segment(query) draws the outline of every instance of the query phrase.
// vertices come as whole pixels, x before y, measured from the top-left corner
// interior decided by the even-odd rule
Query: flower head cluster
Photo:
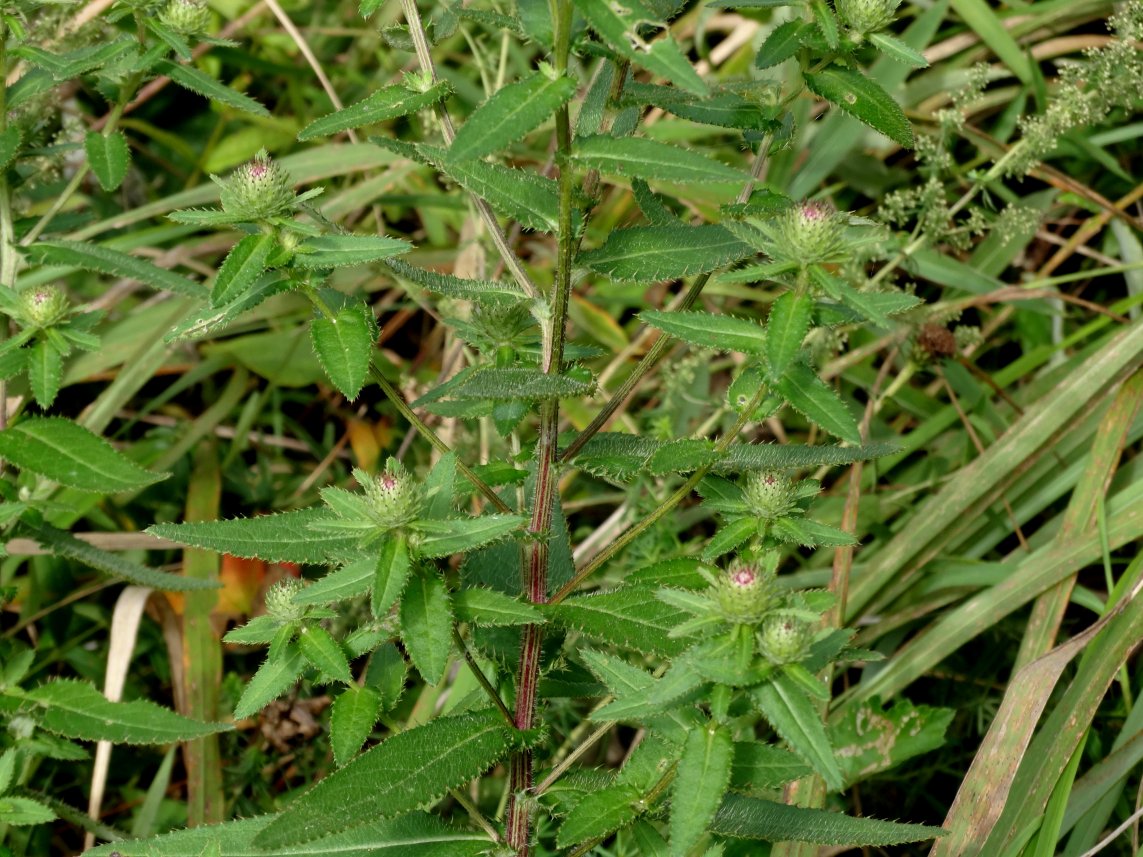
[[[280,165],[271,160],[264,148],[249,162],[238,168],[225,180],[211,176],[220,187],[220,199],[223,210],[230,215],[252,220],[261,220],[281,214],[292,208],[296,200],[291,177]]]
[[[210,24],[210,12],[205,0],[171,0],[159,14],[159,21],[171,30],[181,35],[198,35],[206,33]]]
[[[809,648],[814,636],[813,626],[803,618],[788,612],[778,611],[768,616],[763,623],[759,636],[759,646],[763,655],[774,664],[787,664],[796,663],[804,659],[809,652]]]
[[[379,526],[387,530],[400,528],[416,520],[422,509],[424,499],[422,487],[399,462],[391,458],[382,472],[372,479],[367,477],[361,484],[371,510],[372,516]]]
[[[891,23],[901,0],[836,0],[835,7],[843,22],[852,30],[863,35],[881,30]]]
[[[759,563],[747,563],[735,560],[725,573],[717,578],[713,587],[713,595],[723,618],[732,624],[758,624],[778,602],[779,598],[776,588],[775,568]]]
[[[303,618],[307,611],[307,606],[295,603],[295,597],[305,587],[301,580],[287,576],[278,581],[266,592],[265,599],[266,612],[274,619],[282,623],[294,622]]]
[[[793,480],[778,471],[763,471],[749,476],[743,488],[745,501],[750,510],[756,517],[770,521],[791,515],[797,496]]]
[[[22,292],[20,296],[19,318],[28,328],[43,329],[56,325],[68,315],[70,306],[67,296],[61,289],[53,285],[42,285]]]

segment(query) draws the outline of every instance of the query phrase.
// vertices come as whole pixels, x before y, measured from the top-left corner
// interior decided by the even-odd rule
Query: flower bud
[[[40,328],[50,327],[63,319],[67,314],[70,307],[68,299],[62,290],[52,285],[44,285],[27,290],[20,294],[22,317],[31,327]]]
[[[813,634],[810,624],[798,618],[780,613],[767,617],[762,627],[760,638],[760,647],[763,654],[774,664],[782,664],[795,663],[803,659],[808,653]]]
[[[268,218],[287,210],[295,200],[291,178],[285,170],[270,159],[264,148],[251,161],[235,170],[227,180],[218,180],[220,187],[220,199],[223,210],[235,216],[257,220]]]
[[[715,595],[721,614],[728,622],[740,624],[753,624],[761,621],[764,616],[777,602],[776,586],[773,572],[757,564],[750,564],[734,561],[724,576],[716,582]]]
[[[387,463],[384,471],[374,479],[365,483],[363,488],[372,507],[375,519],[382,528],[390,530],[407,525],[419,516],[423,502],[423,493],[422,488],[399,462],[391,458]]]
[[[837,255],[841,248],[846,218],[831,207],[828,203],[817,201],[806,201],[787,209],[779,220],[777,234],[781,253],[787,258],[805,265],[827,260]]]
[[[745,500],[752,513],[760,519],[773,520],[787,516],[792,511],[795,498],[794,486],[790,479],[777,471],[763,471],[749,476],[744,487]]]
[[[848,27],[857,32],[863,34],[879,31],[891,23],[901,0],[835,0],[835,7],[840,17]]]
[[[300,620],[305,615],[306,609],[305,605],[296,604],[293,599],[304,587],[302,581],[293,577],[284,577],[272,586],[265,595],[265,605],[267,613],[276,620],[285,623]]]
[[[205,0],[171,0],[159,14],[159,22],[180,35],[198,35],[206,32],[210,24],[210,13]]]

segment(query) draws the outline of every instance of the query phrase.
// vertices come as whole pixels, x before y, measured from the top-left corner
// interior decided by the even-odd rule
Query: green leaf
[[[401,534],[389,539],[382,545],[374,567],[371,594],[371,609],[374,617],[380,620],[385,618],[394,604],[398,601],[408,582],[412,567],[406,537]]]
[[[591,637],[639,651],[672,656],[680,654],[687,645],[686,641],[670,638],[669,633],[687,614],[656,599],[652,588],[625,587],[604,593],[574,596],[556,604],[544,605],[539,608],[561,625],[578,629]]]
[[[811,9],[814,20],[828,47],[832,50],[836,50],[839,46],[839,30],[837,18],[826,0],[811,0]]]
[[[815,73],[803,72],[807,87],[813,92],[906,148],[913,148],[913,133],[910,125],[899,105],[880,85],[855,70],[835,64]]]
[[[813,308],[813,299],[808,292],[787,291],[772,304],[766,330],[768,369],[771,380],[776,383],[784,374],[801,350],[803,342],[808,332]]]
[[[788,783],[809,775],[813,770],[795,754],[790,751],[756,741],[735,742],[731,782],[733,789],[747,793],[768,791],[780,788]]]
[[[925,68],[929,66],[929,62],[921,53],[899,39],[886,33],[876,32],[868,35],[869,41],[879,48],[889,58],[915,68]]]
[[[655,475],[688,472],[713,464],[719,457],[713,442],[701,439],[684,439],[668,442],[655,451],[646,464],[648,472]]]
[[[273,657],[268,656],[246,686],[235,708],[234,719],[239,720],[251,717],[295,684],[306,668],[306,661],[296,644],[291,643]]]
[[[376,326],[370,309],[362,301],[344,306],[331,319],[321,315],[311,321],[311,340],[318,359],[333,386],[350,401],[355,400],[366,382],[371,364],[376,333]]]
[[[107,441],[72,421],[57,417],[29,417],[0,432],[0,456],[21,468],[66,486],[84,491],[107,494],[140,489],[166,478],[169,474],[149,472],[113,448]]]
[[[401,636],[410,659],[426,682],[431,685],[439,683],[443,677],[452,647],[452,629],[453,621],[449,595],[444,583],[435,573],[420,573],[411,580],[402,599],[400,608]]]
[[[719,807],[730,780],[734,745],[728,728],[711,723],[692,731],[688,734],[672,788],[670,819],[670,857],[685,857],[703,834]]]
[[[774,842],[796,841],[835,846],[888,846],[931,839],[946,835],[941,828],[915,824],[906,824],[867,818],[856,818],[835,812],[786,805],[729,792],[724,799],[710,826],[712,832],[725,836]]]
[[[425,270],[396,259],[390,259],[384,263],[399,277],[414,283],[431,292],[447,297],[480,302],[487,301],[496,303],[521,301],[527,297],[516,283],[509,281],[502,282],[463,278],[437,272]]]
[[[126,175],[130,162],[130,152],[127,140],[123,133],[116,130],[105,135],[97,132],[88,132],[85,137],[85,148],[89,165],[104,190],[109,192],[117,189],[122,183]]]
[[[443,80],[437,82],[424,92],[418,92],[400,84],[384,87],[361,101],[318,119],[306,126],[296,137],[300,141],[331,135],[414,113],[447,98],[452,92],[451,84]]]
[[[515,367],[488,367],[475,370],[460,383],[448,389],[448,397],[462,401],[498,400],[540,400],[556,398],[581,397],[594,390],[594,384],[574,378],[568,375],[544,373],[537,368]]]
[[[559,230],[559,200],[557,183],[536,173],[478,160],[457,161],[450,158],[445,150],[421,145],[419,149],[439,171],[473,194],[483,199],[496,211],[519,222],[524,228],[555,233]]]
[[[479,158],[505,148],[542,124],[574,95],[577,87],[575,79],[567,75],[553,76],[543,68],[523,79],[501,88],[476,109],[460,129],[448,152],[448,157],[453,160],[465,160]]]
[[[573,150],[573,160],[587,167],[596,169],[605,174],[670,182],[687,183],[730,182],[741,184],[746,180],[746,174],[697,152],[650,139],[637,137],[614,137],[607,134],[576,138]]]
[[[405,813],[438,800],[451,789],[468,782],[504,757],[516,741],[515,730],[506,726],[497,711],[486,710],[475,713],[441,718],[392,736],[323,780],[291,804],[290,808],[255,837],[253,844],[262,849],[275,851],[309,842],[328,834],[341,832]]]
[[[614,279],[649,282],[676,279],[714,270],[753,255],[753,250],[721,226],[708,224],[699,226],[645,226],[614,230],[601,248],[581,253],[577,258],[577,263]]]
[[[276,857],[478,857],[494,846],[485,834],[449,827],[437,818],[417,811],[394,819],[359,818],[352,828],[298,844],[284,845],[272,852]],[[124,857],[203,857],[204,849],[214,846],[219,848],[220,857],[248,857],[266,852],[254,845],[254,840],[275,821],[290,816],[292,809],[281,815],[267,816],[181,830],[150,839],[112,842],[84,853],[93,857],[111,857],[115,852]]]
[[[798,362],[790,365],[786,373],[777,384],[777,389],[790,405],[826,431],[855,445],[862,443],[857,423],[850,411],[834,391],[806,364]]]
[[[456,489],[457,457],[456,453],[451,451],[441,456],[424,481],[425,506],[422,518],[444,520],[454,513],[454,497]]]
[[[628,79],[623,88],[622,106],[642,107],[649,104],[693,122],[742,130],[751,129],[761,130],[770,126],[773,121],[772,112],[731,90],[720,92],[701,98],[676,88],[636,82]]]
[[[350,563],[325,575],[312,583],[294,596],[293,603],[306,605],[315,604],[324,604],[351,599],[368,591],[373,580],[376,563],[372,558],[365,558]]]
[[[626,0],[622,5],[610,3],[605,0],[574,0],[574,5],[585,17],[589,26],[620,56],[643,68],[668,80],[686,91],[699,95],[707,95],[708,89],[669,33],[652,42],[646,42],[637,34],[641,26],[657,21],[658,17],[639,0]]]
[[[229,252],[218,272],[211,290],[211,305],[217,307],[238,300],[248,292],[266,269],[269,256],[276,246],[276,241],[272,235],[260,233],[243,237]]]
[[[675,337],[702,348],[711,348],[723,351],[738,351],[748,353],[762,353],[766,347],[766,333],[763,327],[754,321],[699,311],[672,311],[646,310],[639,314],[644,322]]]
[[[591,719],[597,722],[613,720],[634,723],[645,723],[650,719],[664,715],[675,717],[679,708],[678,700],[702,686],[705,679],[684,659],[677,659],[663,676],[641,689],[617,695],[615,700],[603,706],[591,714]]]
[[[415,528],[422,534],[415,542],[415,551],[418,556],[433,558],[449,556],[495,542],[520,528],[528,520],[524,516],[505,514],[493,514],[478,517],[440,520],[423,519],[415,523]]]
[[[704,561],[710,562],[734,550],[756,534],[758,527],[756,519],[749,517],[743,517],[729,522],[718,530],[703,549],[702,556]]]
[[[283,623],[267,614],[252,617],[246,624],[232,629],[223,638],[223,642],[246,645],[270,644],[277,635]]]
[[[22,135],[18,126],[9,125],[0,132],[0,171],[5,170],[15,159],[18,154],[22,139]]]
[[[46,69],[58,82],[78,77],[134,52],[137,44],[133,38],[124,35],[110,41],[56,54],[32,44],[22,44],[12,52],[26,59],[32,64]],[[15,106],[9,102],[9,110]]]
[[[178,85],[207,98],[240,111],[263,117],[269,117],[270,113],[263,105],[248,96],[226,86],[193,66],[178,64],[165,60],[161,60],[153,67],[157,73],[165,75]]]
[[[910,759],[938,748],[944,743],[945,733],[955,714],[952,709],[913,704],[906,699],[898,698],[887,708],[875,697],[867,702],[858,702],[843,706],[839,718],[828,727],[828,733],[846,784],[850,785],[897,766]]]
[[[108,247],[82,242],[55,239],[50,241],[41,241],[29,248],[31,259],[42,264],[70,266],[99,273],[138,281],[158,290],[164,290],[199,299],[206,297],[202,286],[186,278],[141,259]]]
[[[847,465],[857,461],[871,460],[889,455],[898,451],[897,447],[891,444],[878,443],[845,447],[830,445],[811,446],[792,444],[761,443],[757,444],[736,444],[728,448],[725,456],[714,469],[723,473],[775,469],[800,469]]]
[[[321,625],[309,624],[299,629],[297,640],[299,649],[307,661],[321,672],[345,684],[352,684],[352,676],[345,652],[333,637]]]
[[[221,307],[207,306],[185,317],[164,336],[164,340],[169,342],[202,338],[215,333],[224,328],[241,315],[259,305],[270,297],[293,288],[292,284],[283,274],[276,272],[269,272],[264,274],[239,298]]]
[[[40,339],[29,349],[26,367],[29,385],[34,399],[42,409],[47,409],[52,405],[61,387],[63,372],[63,358],[53,343],[46,339]]]
[[[774,534],[784,541],[808,547],[836,547],[856,544],[857,540],[854,535],[833,527],[806,518],[781,518],[772,523]]]
[[[380,693],[371,687],[351,684],[333,702],[330,723],[330,741],[337,767],[344,767],[356,755],[371,732],[381,712],[382,699]]]
[[[310,523],[328,521],[332,515],[323,508],[312,508],[250,518],[176,524],[170,523],[153,525],[146,530],[153,535],[187,545],[245,558],[256,558],[274,562],[294,562],[306,564],[333,564],[337,559],[358,554],[358,538],[338,533],[310,529]]]
[[[93,686],[84,682],[62,679],[48,682],[19,695],[0,693],[0,711],[29,710],[33,712],[40,728],[71,739],[133,744],[162,744],[192,739],[232,729],[228,724],[204,723],[189,719],[147,700],[124,702],[111,702]]]
[[[782,738],[787,742],[791,749],[811,765],[833,792],[844,789],[843,779],[817,708],[791,679],[780,673],[771,680],[753,689],[751,694],[759,711]]]
[[[760,48],[756,57],[755,64],[758,69],[765,69],[777,65],[794,56],[800,48],[809,28],[806,22],[798,18],[781,24],[772,31]]]
[[[295,266],[307,269],[333,268],[371,263],[408,252],[412,249],[411,245],[402,240],[376,235],[329,235],[306,239],[298,248],[294,260]]]
[[[587,794],[577,803],[564,820],[557,834],[557,846],[562,849],[569,848],[575,844],[607,835],[635,820],[642,795],[635,786],[628,784],[616,784]]]
[[[50,808],[39,802],[29,798],[16,796],[0,796],[0,825],[27,826],[47,823],[56,819],[56,815]]]
[[[458,591],[453,599],[453,605],[458,621],[484,626],[506,626],[543,623],[547,620],[534,606],[521,600],[493,590],[471,587]]]

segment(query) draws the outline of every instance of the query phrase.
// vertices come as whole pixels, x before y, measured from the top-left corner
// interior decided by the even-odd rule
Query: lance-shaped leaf
[[[371,311],[362,301],[342,307],[331,319],[321,315],[311,321],[311,340],[318,359],[331,383],[350,401],[355,400],[367,380],[372,359],[374,341],[377,335],[376,324]]]
[[[27,352],[25,367],[33,397],[40,408],[47,409],[52,405],[62,385],[63,369],[63,356],[51,340],[43,339],[36,342]]]
[[[751,694],[759,711],[793,751],[811,765],[831,790],[840,791],[845,785],[823,724],[821,714],[796,683],[782,673],[777,673],[773,679],[753,689]]]
[[[734,789],[748,793],[755,791],[767,791],[780,788],[785,784],[809,775],[813,771],[796,754],[772,745],[753,740],[735,743],[731,782]]]
[[[713,314],[700,311],[671,311],[647,310],[640,313],[640,318],[646,323],[675,337],[702,348],[710,348],[727,351],[731,350],[749,353],[762,353],[766,345],[766,333],[761,325],[751,320]]]
[[[373,687],[351,684],[333,701],[330,723],[330,741],[337,765],[342,768],[355,756],[371,732],[381,712],[382,696]]]
[[[765,108],[732,91],[718,92],[707,97],[698,97],[674,87],[640,83],[629,80],[623,87],[622,107],[651,105],[693,122],[737,129],[763,129],[773,124],[773,108]]]
[[[556,75],[547,68],[542,68],[525,78],[501,88],[476,109],[460,129],[448,152],[450,160],[465,160],[479,158],[505,148],[542,124],[574,95],[577,85],[575,79],[566,75]]]
[[[278,817],[253,840],[256,847],[281,853],[278,849],[293,847],[336,832],[348,831],[383,818],[390,818],[434,802],[452,789],[469,781],[503,758],[516,742],[515,730],[506,726],[497,711],[488,710],[454,717],[440,718],[392,736],[326,778],[291,804],[290,811]]]
[[[0,456],[24,470],[32,472],[63,485],[81,490],[105,494],[139,489],[166,478],[168,474],[156,473],[146,470],[113,448],[107,441],[72,421],[56,417],[30,417],[0,432]]]
[[[415,550],[418,556],[431,558],[444,557],[463,552],[495,542],[520,528],[528,520],[524,516],[505,514],[494,514],[477,517],[437,520],[421,519],[413,525],[420,534],[415,543]]]
[[[898,451],[897,446],[881,443],[844,447],[832,445],[805,446],[807,445],[761,443],[761,444],[733,444],[714,469],[724,473],[774,469],[813,468],[827,466],[839,466],[886,456]]]
[[[772,381],[776,382],[781,378],[800,351],[809,328],[813,307],[813,298],[806,292],[789,291],[780,296],[772,305],[767,324],[767,346],[768,370]]]
[[[460,590],[454,595],[453,604],[457,620],[483,626],[507,626],[529,624],[540,624],[546,621],[545,617],[532,605],[521,600],[493,590],[471,587]]]
[[[176,84],[216,102],[250,114],[262,117],[269,117],[270,113],[263,105],[248,96],[226,86],[193,66],[174,63],[167,60],[161,60],[153,66],[155,71],[168,77]]]
[[[835,846],[888,846],[937,838],[946,834],[943,829],[919,824],[907,824],[868,818],[857,818],[836,812],[787,805],[733,793],[728,793],[710,825],[711,832],[725,836],[774,842],[796,841]]]
[[[698,95],[707,95],[708,89],[669,33],[651,42],[644,41],[639,34],[639,27],[657,20],[657,16],[639,0],[626,0],[623,4],[611,3],[606,0],[575,0],[575,6],[586,18],[589,26],[620,56],[643,68],[668,80],[683,89]]]
[[[183,319],[163,337],[166,342],[202,338],[210,335],[224,328],[241,315],[257,306],[269,298],[291,288],[291,282],[279,272],[266,272],[240,297],[220,307],[207,306]]]
[[[373,568],[371,595],[371,609],[375,618],[384,619],[393,605],[398,601],[408,582],[412,567],[408,549],[408,543],[405,534],[398,534],[388,540],[382,545]]]
[[[669,637],[669,632],[688,615],[684,612],[654,598],[654,590],[640,587],[625,587],[604,593],[571,597],[559,603],[539,607],[559,624],[577,629],[591,637],[640,651],[674,656],[686,649],[687,641]]]
[[[135,744],[163,744],[191,739],[232,729],[228,724],[204,723],[192,720],[147,700],[113,703],[89,683],[71,680],[55,680],[18,694],[9,691],[0,695],[0,709],[10,713],[18,710],[33,711],[39,726],[47,731],[77,740]]]
[[[307,605],[316,604],[325,604],[354,598],[368,591],[373,578],[376,562],[371,558],[363,558],[328,573],[296,594],[293,599],[294,603]]]
[[[305,625],[298,631],[298,646],[303,656],[310,664],[326,675],[345,684],[352,684],[352,676],[345,652],[329,632],[319,625]]]
[[[557,833],[557,846],[562,849],[570,847],[578,843],[605,836],[632,822],[639,811],[639,802],[643,795],[633,784],[621,783],[592,791],[583,796],[567,815]]]
[[[835,64],[818,72],[802,74],[807,86],[812,92],[908,149],[913,146],[913,132],[900,106],[880,85],[856,70]]]
[[[54,820],[57,816],[51,809],[42,803],[29,798],[9,795],[0,795],[0,824],[15,826],[44,824]]]
[[[236,300],[243,296],[254,284],[266,269],[268,259],[276,244],[274,236],[263,233],[245,236],[233,247],[226,257],[216,276],[211,292],[211,304],[216,308]]]
[[[721,226],[708,224],[699,226],[642,226],[613,231],[601,248],[581,253],[577,258],[577,263],[614,279],[651,282],[684,277],[715,270],[753,255],[753,250]]]
[[[835,547],[855,544],[857,540],[854,535],[830,526],[809,519],[789,517],[772,522],[773,534],[783,541],[808,547]]]
[[[89,165],[104,191],[114,191],[121,185],[126,175],[130,162],[130,151],[126,137],[119,131],[113,131],[105,135],[97,132],[87,132],[84,143]]]
[[[806,364],[797,362],[790,365],[777,386],[778,390],[790,405],[824,430],[853,444],[861,444],[861,436],[854,416],[834,391]]]
[[[515,169],[498,164],[477,160],[455,161],[442,149],[421,145],[418,149],[439,171],[471,193],[483,199],[499,213],[517,221],[525,228],[555,233],[559,227],[559,199],[557,183],[533,172]]]
[[[334,268],[371,263],[409,252],[413,247],[405,241],[384,236],[370,235],[329,235],[307,238],[298,248],[293,262],[296,266],[308,269]]]
[[[642,179],[681,183],[731,182],[741,184],[747,176],[740,171],[692,150],[641,137],[614,137],[607,134],[576,138],[573,151],[573,160],[587,167],[596,169],[602,173]]]
[[[251,717],[295,684],[307,667],[307,662],[297,646],[291,642],[278,652],[268,655],[245,688],[235,708],[234,717],[239,720]]]
[[[449,595],[444,583],[437,574],[427,572],[416,575],[409,583],[402,599],[400,608],[401,634],[407,652],[415,667],[428,684],[433,685],[441,681],[451,652],[453,620]]]
[[[148,528],[147,533],[182,544],[247,558],[255,558],[276,562],[293,562],[309,564],[331,564],[339,558],[358,555],[356,538],[343,533],[309,528],[311,524],[329,520],[332,516],[325,508],[312,508],[264,516],[204,522],[158,524]]]
[[[778,64],[794,56],[802,44],[808,33],[812,31],[812,27],[802,20],[796,19],[784,23],[775,28],[766,39],[759,50],[755,62],[756,67],[760,69],[766,69]]]
[[[32,259],[42,264],[71,266],[90,271],[135,280],[159,290],[165,290],[200,299],[206,296],[202,286],[184,277],[154,265],[148,261],[105,246],[81,242],[56,239],[35,244],[28,250]]]
[[[15,159],[19,151],[22,140],[22,134],[18,126],[10,125],[0,131],[0,170],[6,169]]]
[[[424,857],[477,857],[493,846],[485,834],[448,826],[434,816],[417,812],[392,819],[362,818],[359,825],[299,844],[286,844],[274,850],[275,857]],[[124,857],[202,857],[214,846],[218,857],[246,857],[264,852],[253,845],[255,838],[281,816],[266,816],[186,829],[148,839],[107,843],[85,853],[93,857],[110,857],[116,853]]]
[[[670,857],[685,857],[704,832],[718,809],[730,779],[734,745],[728,728],[711,723],[689,732],[686,740],[673,783],[670,817]]]
[[[522,301],[526,296],[518,285],[510,281],[503,282],[464,278],[423,269],[397,259],[386,260],[385,265],[399,277],[414,283],[429,291],[446,297],[477,301],[488,301],[500,303]]]
[[[447,98],[452,92],[451,84],[443,80],[437,82],[422,93],[401,84],[384,87],[361,101],[316,120],[304,128],[297,136],[300,141],[326,136],[414,113]]]
[[[448,390],[448,397],[463,401],[486,400],[537,400],[583,396],[593,389],[594,384],[565,375],[543,372],[538,369],[519,367],[498,368],[488,367],[473,372],[458,385]]]

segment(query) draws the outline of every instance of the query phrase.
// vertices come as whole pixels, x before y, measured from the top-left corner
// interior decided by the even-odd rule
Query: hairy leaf
[[[683,183],[732,182],[742,185],[746,178],[745,174],[697,152],[650,139],[637,137],[614,137],[607,134],[576,138],[573,151],[573,160],[587,167],[597,169],[602,173],[634,178]]]
[[[636,106],[651,105],[693,122],[737,129],[764,129],[773,123],[772,112],[732,91],[719,92],[706,97],[698,97],[677,88],[629,81],[624,86],[622,104],[626,106]]]
[[[446,297],[477,301],[504,302],[518,302],[526,297],[518,285],[510,281],[502,282],[463,278],[419,268],[397,259],[389,259],[384,263],[397,275],[416,284],[429,291]]]
[[[791,364],[776,388],[790,405],[824,430],[853,444],[861,444],[861,437],[856,420],[839,396],[806,364],[798,362]]]
[[[461,589],[454,597],[453,604],[457,620],[483,626],[505,626],[542,623],[547,620],[533,605],[496,591],[474,587]]]
[[[331,135],[414,113],[447,98],[452,92],[451,84],[443,80],[437,82],[422,93],[400,84],[384,87],[359,102],[331,113],[307,125],[297,136],[300,141]]]
[[[433,558],[449,556],[453,554],[470,550],[497,541],[523,526],[527,519],[522,516],[506,514],[494,514],[477,517],[441,520],[421,520],[415,525],[422,535],[414,542],[417,555]]]
[[[581,253],[577,258],[578,263],[614,279],[653,282],[705,273],[741,260],[751,255],[754,251],[721,226],[708,224],[699,226],[642,226],[613,231],[601,248]]]
[[[4,170],[15,160],[22,142],[22,134],[18,126],[9,125],[0,132],[0,170]]]
[[[85,136],[84,145],[90,167],[104,191],[114,191],[121,185],[126,175],[130,162],[130,151],[127,140],[121,131],[112,131],[107,134],[88,132]]]
[[[760,69],[770,68],[794,56],[801,46],[809,28],[805,21],[797,19],[782,23],[770,33],[756,55],[755,66]]]
[[[729,730],[725,727],[712,723],[689,732],[677,769],[672,789],[670,820],[670,857],[685,857],[704,832],[718,809],[730,779],[734,745]]]
[[[32,259],[43,264],[73,266],[81,269],[138,281],[158,290],[164,290],[200,299],[207,296],[202,286],[184,277],[154,265],[148,261],[105,246],[83,242],[55,239],[36,243],[28,250]]]
[[[856,702],[843,707],[841,718],[829,726],[828,732],[846,783],[851,785],[875,774],[892,768],[915,756],[935,750],[943,744],[945,733],[954,715],[954,710],[921,705],[915,706],[907,700],[898,698],[886,709],[878,697],[867,702]]]
[[[407,538],[403,533],[388,539],[382,546],[372,569],[371,609],[375,619],[384,619],[393,605],[397,602],[407,585],[412,568],[411,560],[408,549]]]
[[[333,702],[330,723],[330,740],[337,766],[343,767],[356,755],[371,732],[380,714],[382,699],[380,693],[371,687],[351,684]]]
[[[293,263],[299,267],[310,269],[333,268],[371,263],[408,252],[413,247],[405,241],[378,235],[328,235],[308,238],[298,249]]]
[[[316,624],[302,626],[298,633],[298,646],[303,656],[314,667],[326,675],[345,684],[352,684],[352,676],[345,652],[328,631]]]
[[[771,791],[810,774],[813,770],[795,754],[790,751],[756,741],[735,742],[731,784],[733,788],[746,793]]]
[[[556,622],[579,630],[591,637],[641,651],[673,656],[679,654],[687,646],[685,641],[668,637],[670,630],[686,617],[685,613],[656,599],[653,590],[633,587],[626,587],[599,594],[573,596],[557,604],[541,606]]]
[[[542,124],[575,94],[577,84],[574,78],[566,75],[555,76],[542,69],[514,83],[502,87],[475,110],[459,130],[448,152],[450,160],[465,160],[479,158],[505,148]]]
[[[193,66],[174,63],[167,60],[160,60],[154,67],[155,71],[168,77],[178,85],[207,98],[240,111],[263,117],[269,117],[270,113],[263,105],[246,95],[228,87]]]
[[[813,300],[808,292],[788,291],[779,297],[772,305],[766,328],[768,369],[771,380],[776,383],[784,374],[801,350],[803,342],[808,332],[813,308]]]
[[[753,689],[751,693],[759,711],[777,732],[799,756],[812,765],[831,790],[840,791],[844,786],[842,776],[824,728],[821,716],[816,707],[793,681],[780,672],[771,680]]]
[[[414,665],[428,684],[435,685],[442,679],[452,647],[452,613],[448,591],[439,576],[434,573],[422,573],[415,576],[409,583],[402,599],[400,608],[401,634],[407,652]]]
[[[557,183],[535,173],[478,160],[459,161],[451,159],[445,150],[420,145],[419,150],[442,173],[473,194],[483,199],[496,211],[519,222],[525,228],[554,233],[559,229],[559,201]]]
[[[487,367],[473,372],[459,384],[448,389],[448,397],[459,400],[538,400],[555,398],[584,396],[594,388],[592,383],[576,379],[568,375],[548,374],[534,368],[514,367],[505,368]]]
[[[268,656],[246,686],[235,708],[234,717],[239,720],[251,717],[295,684],[306,668],[306,661],[297,646],[290,642],[282,651]]]
[[[913,147],[913,131],[900,106],[880,85],[857,70],[834,64],[818,72],[803,74],[807,87],[813,92],[906,148]]]
[[[216,308],[239,299],[248,292],[266,270],[268,258],[276,246],[274,237],[264,233],[244,236],[229,252],[218,272],[211,290],[211,304]]]
[[[561,848],[568,848],[572,845],[609,834],[631,822],[636,817],[641,793],[635,786],[627,784],[616,784],[587,794],[577,803],[564,820],[557,834],[557,845]]]
[[[43,339],[38,341],[29,349],[25,349],[27,356],[25,367],[33,398],[42,409],[47,409],[54,403],[62,384],[63,370],[63,356],[50,340]]]
[[[731,350],[749,353],[762,353],[766,346],[766,333],[763,327],[754,321],[699,311],[672,311],[646,310],[639,314],[644,322],[673,336],[700,347],[727,351]]]
[[[336,312],[333,318],[319,316],[311,321],[311,340],[316,354],[331,383],[351,402],[356,399],[368,377],[376,334],[376,326],[370,309],[362,301],[345,306]]]
[[[15,826],[44,824],[53,821],[57,816],[48,806],[30,798],[0,794],[0,824]]]

